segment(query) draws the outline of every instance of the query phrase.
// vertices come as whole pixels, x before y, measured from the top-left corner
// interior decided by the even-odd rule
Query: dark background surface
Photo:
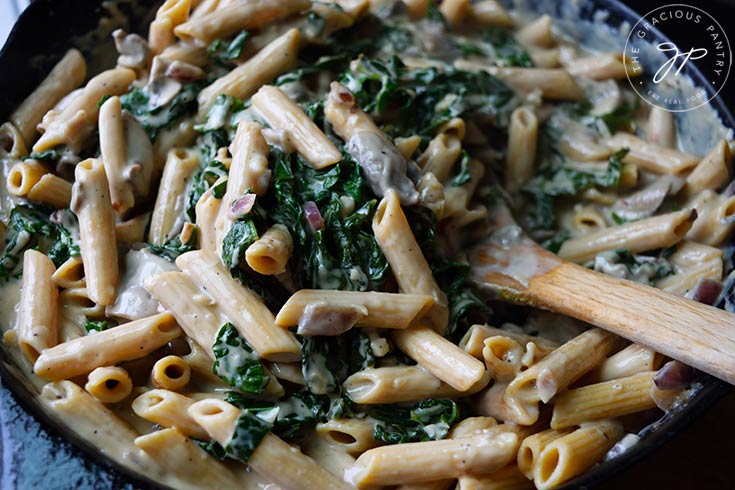
[[[731,392],[672,440],[639,462],[624,470],[599,487],[600,490],[657,488],[678,490],[699,489],[723,490],[735,489],[735,464],[732,459],[735,448],[735,392]],[[0,490],[25,490],[29,489],[50,490],[86,489],[101,490],[132,490],[134,485],[125,484],[114,472],[106,471],[77,451],[67,442],[41,428],[37,422],[20,407],[14,397],[4,386],[0,386],[0,428],[3,444],[0,454]],[[725,27],[735,15],[735,2],[696,1],[690,0],[685,2],[703,9],[711,14]],[[673,1],[629,0],[628,4],[638,12],[645,13]],[[735,83],[731,79],[720,94],[731,109],[735,108]],[[673,35],[675,42],[679,36]]]

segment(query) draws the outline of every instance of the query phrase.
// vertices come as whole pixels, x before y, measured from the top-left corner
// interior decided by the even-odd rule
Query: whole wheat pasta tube
[[[519,344],[524,346],[531,342],[535,344],[540,354],[544,356],[560,346],[555,342],[545,338],[518,333],[485,325],[478,324],[471,327],[460,341],[458,345],[469,354],[479,359],[483,359],[484,341],[488,338],[496,336],[504,336],[514,340]]]
[[[729,182],[732,165],[732,158],[728,142],[722,138],[697,165],[688,176],[682,192],[685,196],[693,196],[705,190],[710,189],[715,191],[719,189]]]
[[[341,161],[342,155],[336,147],[296,103],[290,100],[286,94],[277,87],[267,85],[262,87],[252,98],[252,106],[268,123],[272,128],[284,130],[288,135],[291,142],[302,157],[315,169],[322,169]]]
[[[550,16],[546,14],[544,14],[525,26],[515,34],[516,39],[523,45],[533,45],[541,47],[548,47],[555,42],[552,31],[552,20]]]
[[[215,182],[216,183],[201,196],[195,207],[196,223],[198,230],[198,234],[199,248],[217,254],[219,251],[217,247],[217,238],[216,229],[217,219],[222,206],[222,200],[214,197],[214,190],[227,178],[223,176]]]
[[[663,147],[672,148],[676,148],[676,125],[672,112],[655,106],[650,109],[646,131],[646,135],[648,140]]]
[[[34,373],[45,379],[52,380],[66,379],[91,372],[95,368],[142,357],[177,337],[183,333],[169,313],[161,313],[153,316],[134,321],[93,334],[66,342],[44,351],[34,365]]]
[[[648,371],[623,378],[619,378],[566,391],[560,394],[555,402],[551,425],[554,430],[578,425],[586,421],[615,418],[645,410],[657,406],[651,395],[651,390],[656,372]]]
[[[271,433],[267,433],[259,443],[248,459],[247,464],[260,475],[287,490],[308,490],[317,489],[332,490],[349,490],[349,486],[316,464],[313,460]],[[223,401],[215,399],[206,399],[196,403],[189,408],[189,413],[209,434],[213,438],[226,448],[232,439],[241,411],[235,407]]]
[[[134,471],[143,473],[156,474],[160,469],[146,454],[135,446],[133,442],[138,435],[133,428],[116,415],[98,400],[71,381],[58,381],[45,385],[41,391],[40,399],[46,405],[61,419],[66,426],[80,437],[99,447],[105,448],[103,453]]]
[[[509,381],[515,377],[520,371],[522,367],[523,348],[517,341],[505,336],[496,336],[487,338],[484,342],[483,357],[489,373],[492,373],[493,378],[500,382]]]
[[[186,490],[200,488],[200,482],[206,482],[207,487],[225,490],[238,490],[251,487],[247,476],[233,473],[228,467],[199,447],[177,429],[173,428],[168,428],[137,437],[134,442],[136,446],[144,451],[166,471],[177,478],[177,487]]]
[[[276,275],[285,272],[287,264],[290,258],[293,247],[293,240],[287,228],[281,224],[274,224],[257,240],[246,249],[245,255],[245,259],[248,265],[255,271],[264,275]]]
[[[478,414],[504,421],[511,421],[517,418],[514,411],[506,402],[504,398],[508,386],[508,382],[500,382],[496,381],[486,390],[482,392],[476,397],[474,405],[475,409]]]
[[[543,490],[555,487],[561,483],[585,471],[601,459],[605,454],[624,434],[622,423],[615,421],[602,421],[586,424],[569,434],[549,443],[539,455],[533,469],[534,483],[538,489]]]
[[[58,267],[52,276],[55,284],[64,289],[75,288],[83,288],[85,284],[83,264],[80,256],[72,256]]]
[[[120,367],[112,366],[107,366],[94,369],[88,376],[88,380],[84,389],[101,402],[106,403],[117,403],[125,399],[132,391],[132,381],[126,370]]]
[[[597,232],[607,228],[607,224],[603,215],[594,206],[583,206],[578,204],[573,207],[573,214],[571,218],[571,227],[575,235],[586,235],[590,233]]]
[[[511,461],[515,455],[519,442],[517,434],[510,432],[502,432],[491,434],[483,434],[465,438],[413,443],[380,447],[367,451],[360,456],[352,467],[346,470],[345,479],[359,488],[365,488],[372,485],[383,485],[400,484],[456,478],[465,474],[481,475],[491,473]]]
[[[504,7],[499,4],[496,0],[483,0],[471,4],[469,8],[469,17],[481,25],[503,27],[513,27],[514,23],[513,19]]]
[[[522,440],[517,455],[517,466],[520,472],[529,480],[533,479],[533,471],[534,465],[537,461],[540,454],[548,444],[570,433],[572,429],[568,429],[559,431],[551,429],[548,429],[529,436]]]
[[[626,79],[626,61],[629,61],[620,53],[607,53],[607,54],[575,59],[567,63],[566,67],[568,71],[572,76],[583,77],[599,81],[611,79]]]
[[[696,166],[700,160],[698,156],[682,152],[649,142],[627,133],[618,132],[606,142],[607,146],[616,151],[625,148],[630,149],[623,160],[624,163],[631,163],[637,165],[641,168],[656,173],[665,174],[682,175]]]
[[[189,383],[191,375],[191,369],[184,359],[178,356],[170,355],[160,359],[154,364],[151,374],[151,380],[156,387],[168,390],[175,391],[180,390]]]
[[[28,155],[28,151],[22,136],[16,127],[11,122],[6,122],[0,125],[0,154],[4,157],[9,157],[15,159],[19,159]]]
[[[125,246],[130,247],[136,243],[145,242],[145,234],[150,218],[151,213],[147,212],[115,224],[115,233],[117,242]],[[195,226],[188,222],[189,227],[185,227],[180,236],[182,243],[187,243]],[[188,229],[188,235],[185,233]]]
[[[153,389],[143,393],[134,400],[131,407],[135,414],[146,420],[162,426],[175,428],[183,434],[201,440],[207,440],[209,436],[206,430],[194,420],[188,411],[189,407],[195,403],[193,399],[175,392],[164,389]]]
[[[446,329],[448,320],[447,298],[438,286],[408,223],[401,207],[397,193],[391,189],[386,192],[384,197],[379,204],[373,219],[372,227],[376,240],[390,265],[402,293],[431,295],[435,302],[428,315],[431,319],[435,328],[441,333]]]
[[[576,132],[572,133],[565,133],[561,135],[558,146],[561,152],[572,159],[584,162],[601,162],[608,159],[613,153],[613,150],[601,143],[591,136],[583,132]]]
[[[491,474],[482,477],[468,476],[464,476],[460,477],[454,490],[531,490],[534,488],[533,484],[518,468],[516,464],[512,463]]]
[[[148,45],[152,52],[156,54],[160,53],[167,47],[175,42],[174,28],[186,21],[189,17],[192,4],[192,0],[167,0],[157,9],[155,18],[149,26]]]
[[[697,218],[686,235],[686,239],[715,247],[720,246],[731,234],[735,228],[735,195],[729,196],[717,194],[710,190],[707,190],[699,193],[697,197],[689,203],[697,213]]]
[[[348,377],[343,384],[344,391],[354,403],[365,404],[374,404],[418,401],[430,398],[452,398],[474,394],[486,386],[491,376],[489,372],[467,391],[460,392],[442,381],[421,366],[395,366],[391,367],[369,368],[357,372]]]
[[[174,32],[177,37],[190,42],[195,40],[202,44],[207,45],[217,38],[226,38],[240,31],[264,27],[276,20],[280,19],[309,8],[311,3],[306,0],[255,0],[246,2],[236,2],[199,17],[192,18],[175,28]]]
[[[70,206],[72,191],[72,184],[65,180],[51,173],[47,173],[41,177],[29,191],[26,197],[30,200],[43,203],[48,204],[58,209],[62,209]]]
[[[671,293],[683,296],[696,287],[700,281],[708,279],[716,281],[721,281],[723,277],[723,264],[721,259],[714,259],[684,270],[675,274],[663,278],[655,282],[655,287]]]
[[[36,160],[24,160],[16,163],[11,167],[7,175],[6,186],[9,193],[15,196],[27,196],[30,191],[48,171],[45,165]]]
[[[44,115],[56,105],[62,98],[82,84],[86,77],[86,64],[83,56],[79,50],[71,48],[54,67],[49,74],[41,83],[21,104],[9,117],[10,122],[18,129],[26,146],[31,147],[38,135],[36,127],[42,120]]]
[[[512,112],[510,120],[506,161],[506,187],[510,190],[516,190],[533,176],[538,134],[538,119],[532,110],[526,107],[519,107]]]
[[[82,287],[75,287],[60,291],[59,296],[60,304],[71,305],[77,307],[82,314],[89,318],[102,318],[105,314],[105,306],[96,303],[90,299],[86,286]]]
[[[548,48],[550,49],[542,48],[528,47],[527,50],[533,64],[535,66],[539,68],[558,68],[560,64],[560,48]]]
[[[216,98],[221,94],[230,95],[242,99],[247,99],[260,87],[291,68],[296,61],[299,42],[299,30],[291,29],[270,43],[249,60],[214,82],[201,91],[198,97],[199,105],[198,119],[203,119]],[[268,0],[259,0],[264,4]]]
[[[594,382],[603,382],[634,375],[643,372],[657,370],[663,361],[663,356],[649,348],[638,344],[632,344],[606,359],[602,364],[593,370],[585,377],[583,381]]]
[[[660,248],[664,248],[674,245],[686,236],[690,238],[688,233],[697,219],[697,212],[692,209],[678,211],[615,226],[568,240],[563,244],[558,253],[560,257],[581,264],[593,259],[599,253],[610,250],[621,249],[627,249],[634,253],[639,253]]]
[[[461,24],[469,10],[471,1],[467,0],[443,0],[439,7],[440,11],[450,26],[454,28],[458,27]]]
[[[334,419],[316,425],[316,434],[327,441],[331,444],[341,446],[347,453],[355,455],[384,444],[383,442],[375,439],[374,435],[376,422],[370,419],[342,418],[344,419]]]
[[[196,285],[192,281],[187,275],[181,272],[172,271],[158,274],[145,280],[144,287],[156,299],[175,317],[178,323],[187,335],[197,342],[212,360],[214,359],[212,348],[213,343],[220,328],[227,320],[216,307],[214,301]]]
[[[114,221],[114,212],[110,198],[104,166],[100,160],[88,159],[77,164],[75,171],[76,180],[73,186],[71,208],[79,219],[80,237],[80,248],[85,270],[86,285],[89,296],[95,303],[102,305],[110,305],[115,301],[118,276],[118,260]]]
[[[106,95],[119,95],[127,91],[130,84],[136,79],[135,71],[125,68],[115,68],[98,74],[88,82],[81,94],[74,99],[60,114],[51,121],[46,130],[33,147],[33,152],[42,152],[64,143],[74,149],[79,149],[85,138],[91,134],[97,120],[99,110],[97,106],[100,99]]]
[[[396,331],[393,338],[399,348],[428,371],[438,378],[459,391],[467,391],[482,379],[486,372],[484,364],[466,353],[454,344],[427,327],[420,326]]]
[[[450,172],[460,156],[462,151],[461,139],[454,135],[442,132],[432,139],[426,149],[419,157],[417,161],[424,174],[429,172],[433,173],[440,182],[445,182],[449,176]]]
[[[54,346],[58,343],[57,309],[58,289],[53,279],[53,275],[56,269],[52,261],[44,254],[35,250],[30,249],[25,251],[23,258],[23,273],[22,286],[18,311],[18,319],[17,326],[19,347],[29,361],[34,362],[43,351]]]
[[[353,307],[359,310],[364,310],[364,316],[357,320],[356,326],[386,328],[406,328],[428,311],[433,303],[433,299],[430,295],[385,293],[379,292],[364,292],[302,289],[293,294],[283,306],[278,313],[275,320],[278,325],[284,327],[296,326],[310,305],[339,308]]]
[[[119,212],[125,212],[135,204],[131,179],[125,175],[125,158],[126,148],[120,97],[112,96],[103,103],[99,110],[99,133],[101,154],[109,184],[110,196],[113,208]]]
[[[518,375],[508,386],[503,398],[515,416],[511,421],[524,425],[535,424],[539,414],[539,402],[547,403],[550,399],[605,359],[614,344],[615,338],[612,334],[593,327],[567,342],[540,361]]]
[[[299,360],[301,355],[301,346],[292,333],[277,326],[273,315],[256,294],[231,277],[215,254],[201,250],[187,253],[179,256],[176,261],[177,266],[201,287],[206,288],[221,310],[233,323],[239,332],[263,359],[287,362]]]
[[[555,100],[583,100],[585,95],[574,79],[566,70],[557,68],[532,68],[510,67],[496,67],[488,64],[460,59],[454,62],[454,66],[458,69],[475,72],[484,71],[497,78],[518,92],[527,93],[539,90],[544,99]]]
[[[163,171],[157,197],[152,213],[148,238],[150,243],[161,245],[178,234],[183,226],[183,216],[186,203],[186,188],[189,180],[198,168],[199,164],[199,157],[193,149],[175,148],[169,151]]]

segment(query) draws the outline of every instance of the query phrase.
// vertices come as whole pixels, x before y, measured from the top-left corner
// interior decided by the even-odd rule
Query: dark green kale
[[[244,463],[247,463],[250,457],[265,436],[272,429],[272,424],[254,414],[247,410],[243,410],[236,423],[234,432],[225,449],[227,455]]]
[[[459,410],[457,404],[451,400],[429,400],[420,401],[412,407],[406,408],[395,405],[380,405],[370,406],[366,412],[373,418],[378,420],[374,433],[376,439],[391,444],[397,444],[444,439],[452,426],[457,420],[459,416]]]
[[[672,247],[643,254],[634,254],[628,249],[618,249],[604,252],[599,255],[588,265],[596,270],[617,275],[624,278],[650,285],[654,281],[675,274],[674,266],[666,259],[676,247]]]
[[[171,101],[160,107],[153,106],[150,100],[150,95],[146,89],[135,88],[130,92],[121,96],[122,107],[132,113],[145,129],[151,140],[155,141],[160,130],[170,126],[175,122],[197,110],[197,96],[205,82],[194,82],[182,86],[181,90],[177,94]]]
[[[212,371],[228,384],[246,393],[261,394],[270,381],[270,377],[266,372],[265,368],[257,354],[247,342],[238,333],[234,326],[228,322],[221,327],[212,346],[215,360]]]
[[[195,211],[196,205],[203,194],[209,190],[220,178],[227,177],[227,168],[220,162],[216,160],[212,160],[209,164],[199,169],[194,175],[187,191],[186,208],[186,214],[190,222],[196,222],[196,215]]]
[[[85,322],[85,329],[87,333],[98,332],[108,329],[108,320],[100,320],[96,321],[87,319]]]
[[[182,244],[180,236],[176,236],[170,239],[165,243],[161,245],[149,244],[148,247],[151,252],[167,259],[173,262],[180,255],[192,250],[195,246],[197,242],[198,232],[198,227],[195,226],[187,242]]]
[[[222,247],[222,258],[224,263],[230,270],[238,267],[244,259],[246,249],[259,238],[258,232],[255,223],[251,217],[244,217],[235,221],[223,240]]]
[[[213,440],[207,441],[203,441],[195,439],[191,439],[193,443],[211,455],[218,459],[222,460],[229,459],[226,451],[217,441]]]
[[[487,28],[483,33],[483,39],[480,41],[469,41],[452,39],[452,43],[466,55],[475,56],[479,56],[490,59],[498,66],[508,67],[512,66],[521,67],[534,67],[533,63],[529,55],[525,50],[515,39],[512,34],[508,29],[500,28]]]
[[[58,147],[52,149],[40,152],[33,152],[28,156],[23,158],[23,160],[35,160],[47,162],[54,162],[59,160],[61,156],[61,151]]]
[[[229,41],[218,39],[214,40],[207,48],[207,56],[211,59],[221,62],[228,62],[236,59],[240,57],[244,46],[250,35],[248,31],[244,30]]]
[[[5,280],[15,274],[21,274],[19,267],[22,263],[22,256],[25,249],[36,248],[45,252],[57,267],[66,261],[69,257],[81,254],[78,245],[67,228],[50,220],[49,216],[53,210],[45,207],[22,204],[15,207],[12,211],[5,231],[5,246],[0,261],[0,280]],[[60,211],[63,220],[76,221],[75,217],[69,210]]]
[[[308,388],[311,393],[319,395],[341,395],[341,386],[345,379],[356,372],[375,365],[375,357],[370,347],[370,341],[366,334],[352,330],[342,335],[334,337],[321,336],[305,337],[299,337],[302,344],[302,372]]]

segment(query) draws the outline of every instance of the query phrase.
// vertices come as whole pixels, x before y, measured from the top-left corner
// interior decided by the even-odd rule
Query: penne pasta
[[[27,250],[23,257],[23,281],[19,305],[17,326],[19,347],[29,361],[35,362],[43,351],[58,344],[58,315],[57,311],[58,289],[53,277],[56,269],[53,263],[46,255],[34,250]]]
[[[128,397],[132,391],[133,386],[130,377],[125,369],[115,366],[97,367],[88,375],[88,379],[84,389],[97,399],[103,403],[117,403]]]

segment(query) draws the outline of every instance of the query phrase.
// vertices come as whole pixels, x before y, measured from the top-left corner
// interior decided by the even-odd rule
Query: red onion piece
[[[305,216],[307,220],[313,231],[317,231],[324,228],[325,224],[323,219],[317,206],[313,201],[308,201],[303,204],[303,208]]]
[[[675,360],[667,363],[663,366],[655,376],[653,381],[657,388],[664,390],[673,390],[685,388],[689,384],[694,381],[697,371],[692,367]]]
[[[713,279],[703,279],[697,283],[697,285],[687,293],[686,297],[698,302],[709,305],[714,305],[722,291],[723,286],[721,282]]]
[[[340,335],[349,330],[360,320],[366,316],[367,311],[363,308],[352,306],[337,306],[318,303],[316,304],[310,304],[305,308],[304,313],[301,317],[298,326],[297,333],[301,335],[314,336],[312,335],[333,336]]]
[[[230,220],[234,221],[243,216],[247,215],[252,209],[255,203],[256,199],[256,195],[252,193],[248,193],[234,200],[231,205],[228,216]]]

